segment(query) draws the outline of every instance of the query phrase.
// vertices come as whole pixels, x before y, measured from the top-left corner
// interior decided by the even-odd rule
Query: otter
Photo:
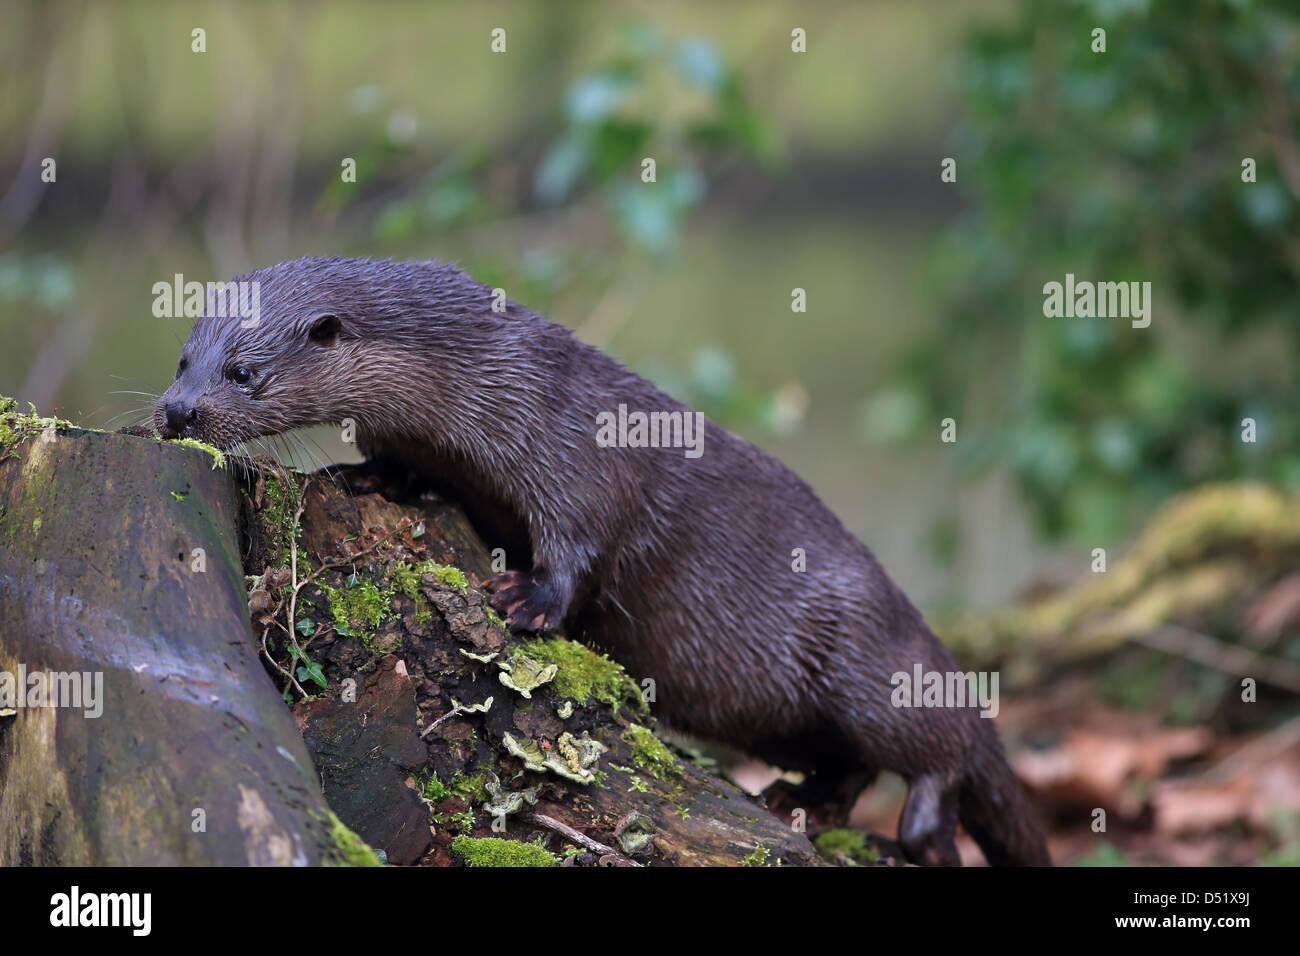
[[[774,799],[803,799],[841,818],[881,769],[899,773],[909,784],[897,838],[906,858],[920,864],[960,865],[954,836],[959,820],[994,865],[1051,863],[1033,809],[1005,758],[991,720],[981,718],[973,702],[960,707],[895,707],[893,674],[958,673],[954,659],[864,544],[781,462],[683,405],[556,323],[494,294],[463,271],[437,262],[306,257],[257,270],[234,281],[258,283],[261,313],[253,320],[220,317],[205,309],[183,347],[174,382],[156,404],[155,425],[164,438],[192,437],[222,448],[303,426],[353,420],[368,469],[453,493],[492,542],[508,542],[509,570],[487,581],[491,601],[512,629],[557,629],[613,656],[636,678],[654,678],[657,715],[667,726],[732,746],[778,767],[807,774],[802,790],[774,789]],[[599,431],[628,410],[659,414],[658,423],[702,422],[697,455],[665,442],[597,440]]]

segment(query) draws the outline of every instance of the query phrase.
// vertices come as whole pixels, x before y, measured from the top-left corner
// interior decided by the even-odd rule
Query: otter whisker
[[[260,436],[251,439],[265,457],[271,460],[277,464],[281,464],[275,453]]]
[[[141,425],[152,425],[153,405],[131,407],[109,417],[103,424],[105,428],[113,428],[125,420],[135,418],[130,424]],[[106,409],[102,406],[85,416],[87,421],[94,422]],[[143,421],[139,417],[143,415]]]
[[[269,444],[274,448],[277,462],[283,467],[295,470],[302,470],[301,466],[293,452],[286,441],[283,433],[269,437]]]
[[[306,471],[310,470],[314,471],[317,463],[314,457],[299,438],[291,432],[287,432],[278,437],[285,451],[286,457],[290,458],[298,469]]]
[[[346,477],[345,470],[339,463],[328,460],[330,457],[315,439],[310,437],[310,433],[295,431],[290,433],[296,441],[305,444],[309,442],[314,449],[319,453],[319,457],[312,455],[312,457],[317,464],[317,470],[322,471],[329,480],[337,486],[341,486],[348,494],[352,495],[352,490]]]
[[[152,395],[155,399],[161,396],[163,389],[152,388],[149,383],[136,379],[113,374],[109,376],[119,382],[136,386],[147,390],[139,394]]]
[[[105,426],[111,428],[120,420],[127,418],[129,416],[138,416],[144,412],[144,407],[135,407],[121,411],[105,420]],[[95,421],[98,416],[106,410],[102,406],[84,416],[87,421]]]
[[[285,456],[297,468],[305,472],[313,470],[316,463],[299,439],[287,432],[278,437]]]
[[[296,431],[293,436],[311,458],[317,470],[324,471],[327,477],[333,479],[342,473],[336,463],[329,461],[329,457],[320,444],[305,434]],[[315,453],[307,447],[309,442]]]

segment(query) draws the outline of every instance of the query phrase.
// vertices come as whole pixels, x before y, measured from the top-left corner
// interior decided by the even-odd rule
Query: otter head
[[[242,287],[244,308],[227,308],[210,285],[204,314],[197,319],[180,356],[175,379],[156,405],[153,424],[164,438],[193,438],[224,449],[251,439],[307,425],[339,420],[347,414],[336,407],[326,383],[347,381],[355,359],[349,355],[359,340],[347,303],[333,302],[329,283],[301,268],[288,272],[282,264],[223,284],[227,289],[238,283],[258,283]],[[258,306],[248,310],[249,287],[258,291],[250,298]]]

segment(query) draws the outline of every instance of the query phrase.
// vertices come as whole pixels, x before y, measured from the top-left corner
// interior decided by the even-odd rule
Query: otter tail
[[[980,847],[989,863],[996,866],[1051,866],[1051,861],[1043,833],[1036,818],[1035,811],[1005,756],[991,720],[978,718],[977,722],[981,727],[980,738],[958,797],[958,817],[962,825]]]

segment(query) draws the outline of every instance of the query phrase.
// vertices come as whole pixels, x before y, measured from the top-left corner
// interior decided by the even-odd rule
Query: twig
[[[535,812],[528,812],[523,815],[527,820],[560,834],[571,841],[600,854],[617,858],[624,865],[639,867],[643,865],[630,859],[623,854],[546,815]]]
[[[1227,644],[1201,633],[1177,625],[1167,624],[1146,633],[1133,636],[1134,642],[1163,652],[1193,660],[1236,677],[1255,676],[1262,682],[1300,694],[1300,668],[1285,660],[1260,654],[1252,650]]]
[[[1289,748],[1300,743],[1300,716],[1296,716],[1273,729],[1263,736],[1242,747],[1200,775],[1199,779],[1209,782],[1218,782],[1231,779],[1272,759]]]
[[[431,723],[420,735],[422,739],[455,715],[479,712],[485,712],[493,701],[493,697],[488,697],[485,702],[474,705],[457,704],[449,711]]]
[[[308,695],[294,676],[291,671],[286,671],[270,654],[266,641],[269,627],[262,629],[261,640],[261,649],[263,654],[266,658],[298,691],[305,699]]]
[[[293,586],[290,594],[287,619],[287,633],[296,655],[295,660],[304,660],[305,656],[296,639],[295,630],[296,599],[299,591],[297,580],[297,559],[296,534],[301,516],[305,508],[305,486],[297,496],[297,507],[290,526],[289,535],[291,550],[291,582]],[[286,472],[281,480],[285,481],[287,488],[296,486]]]
[[[313,582],[323,571],[354,565],[358,558],[369,554],[385,544],[399,532],[396,528],[370,545],[349,556],[347,560],[336,562],[325,562],[311,571],[300,581],[298,577],[298,551],[296,541],[301,517],[305,509],[306,485],[296,493],[296,508],[289,528],[290,558],[290,586],[286,612],[287,626],[282,626],[295,652],[295,660],[307,660],[303,647],[298,642],[295,634],[297,597],[302,589]],[[277,477],[289,488],[296,488],[296,483],[287,469],[277,465],[272,469],[278,472]],[[293,685],[304,698],[309,696],[292,674],[287,674]],[[265,631],[263,637],[263,648],[265,652]],[[285,670],[277,665],[283,675]]]

